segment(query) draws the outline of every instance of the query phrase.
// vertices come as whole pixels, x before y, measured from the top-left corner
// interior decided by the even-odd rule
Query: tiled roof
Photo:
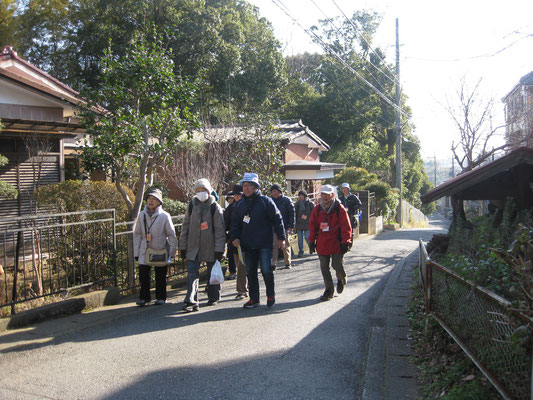
[[[0,52],[0,77],[17,84],[37,91],[42,94],[53,97],[67,103],[78,104],[82,101],[77,97],[79,93],[20,57],[17,54],[11,47],[5,46]]]

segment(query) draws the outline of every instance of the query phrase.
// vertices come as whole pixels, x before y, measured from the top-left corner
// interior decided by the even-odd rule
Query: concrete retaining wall
[[[402,223],[403,227],[409,226],[416,227],[426,227],[429,225],[429,221],[427,217],[419,210],[406,201],[402,199]],[[397,220],[399,223],[399,210],[397,210]]]

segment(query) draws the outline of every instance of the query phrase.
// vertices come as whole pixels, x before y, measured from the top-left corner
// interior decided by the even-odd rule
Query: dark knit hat
[[[307,198],[308,196],[307,192],[306,191],[302,189],[302,191],[301,189],[298,193],[298,196],[302,195]]]
[[[242,185],[238,184],[235,184],[232,191],[233,195],[236,195],[243,196],[243,190]]]
[[[270,189],[271,193],[274,190],[278,190],[281,194],[283,191],[280,185],[276,183],[277,184],[273,184]]]

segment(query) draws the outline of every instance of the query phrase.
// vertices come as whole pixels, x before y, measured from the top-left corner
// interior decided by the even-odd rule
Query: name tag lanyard
[[[144,214],[144,222],[146,237],[147,242],[149,242],[151,241],[151,237],[150,230],[158,216],[158,215],[153,219],[149,227],[147,227],[146,216],[146,214]]]

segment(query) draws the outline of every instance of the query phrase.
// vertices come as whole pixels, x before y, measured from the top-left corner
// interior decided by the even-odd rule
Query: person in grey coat
[[[297,232],[298,238],[298,246],[299,248],[298,257],[303,257],[304,253],[303,243],[304,237],[309,248],[309,222],[310,218],[314,205],[308,198],[307,192],[303,189],[298,192],[298,199],[295,204],[295,209],[296,219],[295,228]]]
[[[180,237],[180,256],[187,261],[188,276],[187,281],[187,293],[185,299],[185,304],[182,310],[186,312],[198,311],[199,307],[198,293],[199,279],[199,267],[201,262],[206,262],[209,276],[211,275],[211,270],[216,260],[221,261],[225,249],[226,235],[222,208],[215,200],[210,183],[207,179],[199,179],[194,186],[196,194],[185,214]],[[220,284],[216,285],[208,285],[208,306],[216,305],[220,299]]]
[[[146,206],[139,216],[135,225],[133,234],[134,246],[134,255],[139,264],[139,278],[141,286],[139,300],[136,305],[143,306],[151,301],[150,286],[150,272],[151,266],[147,265],[145,258],[148,242],[151,249],[159,250],[168,249],[168,261],[175,256],[178,244],[174,227],[170,215],[162,209],[162,193],[160,189],[151,188],[146,194]],[[168,265],[155,267],[156,289],[156,305],[165,304],[167,295],[166,290],[166,280]]]

